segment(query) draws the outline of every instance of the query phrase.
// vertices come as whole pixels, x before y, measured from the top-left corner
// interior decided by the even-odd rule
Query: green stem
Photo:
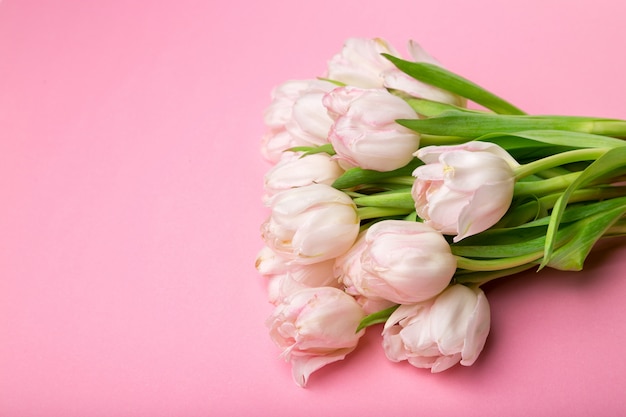
[[[534,174],[541,178],[546,179],[552,178],[564,175],[570,174],[573,172],[572,171],[563,167],[556,167],[547,169],[543,170]]]
[[[594,160],[599,158],[609,150],[608,148],[584,148],[560,153],[543,158],[520,166],[514,169],[516,180],[542,171],[551,168],[575,162]]]
[[[626,138],[626,121],[620,120],[597,120],[592,125],[591,133],[599,135],[615,137],[622,138]]]
[[[485,271],[462,273],[455,275],[454,279],[457,283],[466,285],[470,283],[479,287],[490,281],[522,272],[531,268],[537,264],[529,263],[523,265],[501,270],[491,271]]]
[[[457,268],[473,271],[495,271],[519,267],[530,263],[532,264],[543,256],[543,250],[534,252],[520,256],[503,258],[501,259],[472,259],[459,256],[455,256],[457,260]]]
[[[549,194],[553,192],[565,189],[582,173],[578,172],[571,173],[536,181],[517,181],[514,188],[514,194],[516,197],[530,195],[534,195],[536,196]]]
[[[383,217],[388,217],[406,215],[410,214],[414,209],[387,207],[357,207],[357,213],[360,219],[363,220],[378,218]]]
[[[414,203],[415,204],[410,191],[398,191],[386,192],[360,197],[352,199],[357,206],[376,207],[380,207],[397,208],[414,210]]]

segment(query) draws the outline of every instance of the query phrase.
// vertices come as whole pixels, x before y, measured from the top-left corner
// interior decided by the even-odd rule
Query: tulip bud
[[[284,299],[298,290],[306,288],[329,287],[339,287],[339,282],[334,270],[334,259],[307,265],[290,264],[288,260],[280,257],[274,253],[269,248],[265,247],[260,251],[256,261],[256,267],[258,271],[268,279],[268,283],[269,301],[274,304],[282,303]]]
[[[387,358],[395,362],[406,360],[412,365],[419,368],[430,368],[433,373],[445,370],[460,362],[463,366],[470,366],[475,362],[483,348],[490,329],[490,311],[488,301],[480,288],[472,289],[458,284],[451,286],[435,298],[421,303],[400,306],[388,319],[383,330],[383,345]]]
[[[386,300],[399,304],[416,303],[430,298],[438,294],[447,287],[456,270],[456,261],[447,242],[439,232],[422,223],[396,220],[385,220],[375,224],[361,235],[351,250],[336,260],[336,267],[347,292],[354,295],[361,295],[373,300]]]
[[[313,184],[306,186],[292,189],[278,193],[267,202],[271,209],[271,214],[262,227],[262,236],[267,246],[279,255],[288,259],[293,263],[300,264],[309,264],[332,259],[345,253],[353,244],[358,234],[359,228],[359,220],[356,210],[356,206],[350,197],[346,194],[325,184]]]
[[[400,53],[384,39],[350,38],[345,43],[341,51],[328,62],[328,70],[325,78],[341,82],[347,85],[363,88],[388,88],[402,91],[412,96],[461,106],[465,106],[465,100],[457,95],[421,82],[409,76],[400,70],[381,54],[385,53],[400,58]],[[414,41],[410,41],[408,47],[411,58],[416,62],[425,62],[439,66],[442,65]]]
[[[264,120],[268,130],[263,138],[262,151],[265,158],[271,162],[276,163],[281,159],[281,153],[290,148],[298,146],[318,146],[327,143],[328,131],[333,121],[328,115],[322,101],[323,95],[337,86],[329,82],[320,80],[293,80],[283,83],[272,91],[272,101],[265,112]]]
[[[313,184],[325,184],[330,185],[344,172],[335,160],[325,153],[321,153],[303,156],[297,153],[286,153],[279,162],[266,173],[264,178],[265,186],[265,200],[281,191]]]
[[[414,154],[426,164],[417,168],[412,174],[417,178],[413,184],[412,193],[417,214],[425,223],[445,234],[456,235],[454,241],[482,232],[496,223],[506,212],[511,204],[515,182],[515,176],[513,168],[519,164],[503,149],[492,143],[475,141],[453,146],[430,146],[421,149]]]
[[[405,166],[413,159],[413,153],[419,148],[419,135],[395,122],[399,119],[416,118],[415,112],[404,100],[382,89],[371,89],[367,90],[351,87],[336,88],[325,96],[323,102],[329,113],[335,120],[329,132],[329,139],[336,153],[335,157],[344,169],[355,167],[380,171],[390,171]]]
[[[339,289],[331,287],[301,289],[295,292],[278,305],[267,321],[271,338],[279,348],[283,349],[282,357],[291,362],[294,381],[301,387],[306,386],[310,374],[330,363],[340,360],[355,349],[364,330],[356,332],[357,327],[365,315],[358,303],[349,295]]]

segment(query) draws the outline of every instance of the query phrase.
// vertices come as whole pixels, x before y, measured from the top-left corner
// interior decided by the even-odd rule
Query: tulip
[[[344,169],[355,167],[380,171],[390,171],[405,166],[413,159],[413,153],[419,148],[419,136],[414,132],[396,123],[397,119],[416,118],[416,113],[405,101],[383,89],[363,89],[352,87],[343,87],[334,90],[324,96],[323,102],[334,121],[329,133],[329,139],[336,153],[335,157]]]
[[[287,297],[297,291],[306,288],[329,287],[339,287],[339,282],[334,270],[334,259],[307,265],[290,265],[288,260],[280,257],[268,248],[264,247],[259,253],[256,262],[256,267],[260,274],[264,276],[268,279],[269,302],[276,305],[280,303]]]
[[[299,386],[304,387],[312,373],[330,363],[344,359],[351,352],[355,349],[364,330],[356,332],[357,327],[365,315],[358,303],[349,295],[339,289],[331,287],[301,289],[295,292],[278,305],[267,321],[271,337],[277,346],[283,350],[282,355],[286,360],[291,362],[293,378]]]
[[[321,153],[303,156],[299,153],[285,153],[279,162],[266,173],[264,178],[265,186],[265,200],[281,191],[318,183],[330,185],[344,172],[336,161],[332,159],[327,153]]]
[[[358,234],[359,228],[359,220],[356,210],[356,206],[350,197],[346,194],[325,184],[314,184],[288,190],[275,194],[267,203],[271,209],[270,215],[261,228],[263,238],[266,245],[280,256],[284,257],[296,264],[309,264],[332,259],[345,253],[353,244]]]
[[[288,149],[298,146],[318,146],[328,143],[327,137],[332,121],[328,115],[321,101],[324,95],[337,86],[327,81],[317,80],[292,80],[284,83],[273,90],[272,95],[272,100],[264,115],[264,120],[268,130],[263,138],[262,147],[262,152],[265,158],[271,162],[276,163],[281,159],[281,153]]]
[[[484,293],[478,288],[472,289],[458,284],[451,286],[435,298],[421,303],[400,306],[388,319],[383,329],[383,347],[389,360],[396,362],[406,360],[412,365],[419,368],[430,368],[433,373],[444,371],[458,363],[464,366],[470,366],[475,362],[483,348],[490,329],[490,308]]]
[[[456,270],[456,260],[452,253],[449,245],[441,234],[423,223],[395,220],[384,220],[373,225],[361,236],[350,250],[336,260],[339,278],[349,294],[360,295],[372,300],[385,300],[398,304],[407,304],[419,302],[434,297],[447,287]]]
[[[515,180],[514,168],[519,164],[503,149],[492,143],[475,141],[459,145],[449,146],[428,146],[417,151],[415,155],[426,164],[417,168],[413,173],[416,178],[412,188],[412,193],[417,214],[427,224],[445,234],[456,235],[453,240],[457,242],[464,238],[484,231],[499,221],[509,208],[513,195]]]
[[[355,38],[350,38],[345,43],[342,49],[339,53],[332,57],[328,64],[327,74],[325,78],[340,82],[349,85],[364,88],[382,88],[384,85],[384,79],[382,75],[387,71],[391,70],[396,67],[388,60],[380,54],[385,53],[395,56],[399,56],[399,53],[389,44],[385,40],[378,38],[373,39]]]
[[[380,54],[385,53],[397,57],[401,57],[396,49],[383,39],[350,38],[345,43],[340,53],[336,54],[328,63],[327,73],[325,78],[333,80],[352,86],[363,88],[388,88],[403,91],[408,94],[417,97],[461,106],[465,105],[465,100],[459,96],[421,82],[409,76],[398,69],[387,59]],[[424,62],[440,66],[440,63],[436,60],[414,41],[409,41],[408,51],[414,62]]]

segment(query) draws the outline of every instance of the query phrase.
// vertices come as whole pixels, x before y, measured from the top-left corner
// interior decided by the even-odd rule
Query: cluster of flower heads
[[[474,85],[451,92],[439,83],[423,82],[389,58],[401,55],[382,39],[348,39],[341,51],[329,60],[326,74],[318,79],[289,81],[276,88],[264,118],[269,130],[263,139],[262,154],[274,166],[266,173],[264,201],[271,211],[261,228],[264,245],[255,263],[259,272],[268,279],[269,300],[277,307],[267,322],[272,339],[283,351],[282,356],[291,363],[295,383],[304,387],[311,373],[352,353],[369,325],[385,322],[382,333],[384,351],[389,359],[438,372],[458,364],[473,365],[482,350],[490,328],[490,306],[480,286],[491,279],[512,274],[539,264],[568,270],[559,254],[551,261],[545,252],[568,242],[549,235],[561,218],[550,220],[550,212],[566,213],[556,200],[565,193],[579,191],[588,161],[580,167],[569,167],[573,163],[598,159],[608,146],[553,151],[564,140],[554,131],[577,135],[580,129],[568,129],[576,120],[564,124],[565,128],[534,122],[540,129],[511,128],[519,140],[533,142],[523,148],[536,157],[516,158],[492,138],[495,129],[476,133],[440,132],[441,127],[455,124],[445,117],[461,117],[461,130],[470,125],[466,118],[499,115],[495,112],[466,109],[467,100],[491,102],[488,93],[473,94]],[[541,234],[534,236],[541,250],[511,249],[511,255],[490,255],[490,248],[510,245],[514,227],[527,227],[531,221],[540,221]],[[408,45],[411,61],[437,73],[440,64],[413,41]],[[608,220],[602,237],[622,219],[623,213]],[[623,190],[612,180],[611,197],[623,196]],[[568,224],[577,226],[580,218],[590,218],[574,211]],[[620,140],[598,135],[607,143],[616,149]],[[435,127],[415,123],[443,118]],[[508,114],[523,114],[510,105]],[[500,143],[512,143],[508,134]],[[481,239],[482,232],[496,233]],[[601,200],[597,196],[579,201]],[[493,124],[502,130],[499,118]],[[580,183],[567,189],[578,178]],[[541,208],[547,215],[536,215]]]

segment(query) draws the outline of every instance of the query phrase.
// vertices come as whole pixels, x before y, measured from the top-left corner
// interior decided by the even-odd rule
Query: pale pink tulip
[[[475,362],[484,347],[490,326],[490,310],[488,302],[482,290],[469,288],[458,284],[449,287],[436,298],[420,303],[400,306],[388,319],[383,330],[383,345],[387,358],[395,362],[406,360],[412,365],[419,368],[430,368],[432,373],[444,371],[460,362],[463,366],[470,366]]]
[[[336,288],[330,287],[301,289],[288,297],[278,306],[267,321],[271,337],[277,346],[283,350],[282,356],[291,363],[294,381],[303,388],[312,373],[330,363],[341,360],[355,349],[364,330],[356,332],[357,327],[365,315],[358,303],[351,296]]]
[[[329,61],[325,78],[341,82],[347,85],[364,88],[389,88],[403,91],[408,94],[416,97],[443,102],[456,105],[464,105],[465,101],[460,97],[448,92],[421,82],[407,75],[401,71],[387,59],[380,54],[385,53],[402,59],[399,52],[385,40],[378,38],[373,39],[361,38],[350,38],[345,43],[341,51]],[[440,66],[439,62],[431,56],[415,42],[410,41],[408,49],[413,61],[418,62],[425,62]]]
[[[417,117],[415,112],[405,101],[383,89],[363,89],[352,87],[344,87],[336,89],[325,95],[323,102],[334,121],[329,133],[329,139],[336,153],[335,157],[344,169],[355,167],[380,171],[390,171],[404,166],[413,159],[413,153],[419,148],[419,135],[395,122],[399,119],[408,119]]]
[[[287,297],[300,289],[322,287],[334,287],[338,288],[340,286],[338,278],[335,273],[333,259],[308,265],[291,264],[287,259],[280,257],[266,247],[260,251],[256,261],[256,267],[259,273],[268,279],[268,289],[269,301],[274,304],[280,303]]]
[[[337,86],[323,80],[292,80],[284,83],[274,89],[272,93],[272,100],[265,113],[264,120],[268,129],[262,140],[262,153],[267,160],[276,164],[280,159],[283,151],[298,146],[317,146],[328,143],[327,137],[332,121],[328,115],[322,101],[323,95]]]
[[[420,149],[415,155],[427,164],[417,168],[413,174],[416,178],[412,190],[412,194],[418,216],[427,224],[445,234],[456,235],[453,240],[456,242],[466,237],[482,232],[498,222],[510,207],[515,182],[513,168],[519,164],[503,149],[493,143],[475,141],[453,146],[431,146]]]
[[[303,156],[299,153],[288,152],[284,154],[280,161],[267,172],[264,178],[265,192],[264,201],[281,191],[313,184],[325,184],[330,185],[345,172],[334,159],[325,153],[320,153]]]
[[[441,234],[423,223],[395,220],[384,220],[373,225],[361,235],[355,244],[348,252],[337,259],[336,266],[340,279],[349,294],[360,295],[372,300],[385,300],[398,304],[416,303],[430,298],[438,294],[447,287],[456,270],[456,260],[452,253],[449,245]]]
[[[325,78],[340,82],[349,85],[364,88],[382,88],[384,85],[383,73],[389,71],[396,67],[388,60],[380,54],[385,53],[399,57],[399,53],[388,43],[384,40],[379,38],[372,39],[358,38],[351,38],[346,40],[342,49],[339,53],[332,57],[328,64],[327,72]]]
[[[267,203],[271,209],[270,216],[261,227],[264,243],[280,256],[284,257],[297,264],[309,264],[332,259],[345,253],[353,244],[358,234],[360,222],[356,210],[356,206],[350,197],[346,194],[325,184],[314,184],[288,190],[275,194]]]

